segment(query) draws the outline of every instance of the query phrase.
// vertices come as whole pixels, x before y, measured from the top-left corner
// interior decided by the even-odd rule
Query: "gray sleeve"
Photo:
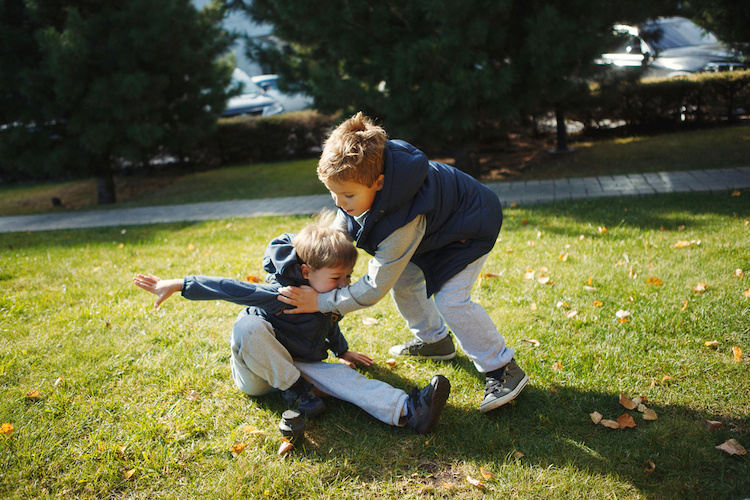
[[[353,311],[372,306],[384,297],[390,290],[400,276],[424,237],[426,226],[426,219],[424,215],[420,215],[411,222],[395,231],[380,243],[374,255],[368,263],[368,272],[355,283],[347,287],[320,294],[318,298],[318,306],[321,312],[333,312],[340,315],[345,315]]]

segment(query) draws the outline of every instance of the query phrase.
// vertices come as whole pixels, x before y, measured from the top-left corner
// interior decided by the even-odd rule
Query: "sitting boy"
[[[338,326],[341,315],[316,313],[289,316],[280,313],[286,306],[277,299],[280,287],[308,285],[322,294],[348,285],[357,257],[357,251],[347,234],[322,224],[307,226],[297,235],[284,234],[273,240],[267,247],[263,261],[264,270],[269,273],[269,284],[256,284],[229,279],[200,276],[163,280],[151,275],[136,275],[133,281],[138,287],[157,295],[156,308],[177,291],[189,300],[224,300],[247,306],[239,315],[233,328],[231,340],[231,367],[234,381],[238,388],[250,396],[259,396],[279,388],[286,403],[312,418],[325,410],[325,403],[311,391],[313,386],[326,394],[353,403],[385,423],[400,426],[408,425],[421,434],[431,432],[439,418],[450,392],[450,383],[444,376],[436,375],[422,391],[416,388],[408,395],[384,382],[368,378],[353,369],[355,363],[369,366],[374,361],[369,356],[351,351]],[[341,359],[342,363],[326,363],[329,349]]]
[[[516,398],[528,381],[528,377],[513,359],[514,351],[508,347],[486,311],[471,300],[470,293],[498,236],[502,221],[501,203],[493,192],[470,176],[450,166],[428,160],[424,153],[404,141],[387,140],[385,131],[359,112],[338,126],[326,141],[317,169],[318,175],[330,192],[339,210],[334,225],[348,231],[359,247],[371,255],[367,274],[352,285],[320,293],[308,287],[283,287],[279,299],[295,308],[284,313],[309,313],[318,311],[342,315],[375,304],[391,290],[395,303],[415,338],[390,350],[393,355],[415,356],[438,360],[452,359],[456,353],[448,327],[480,373],[485,373],[485,390],[480,409],[483,413],[497,408]]]

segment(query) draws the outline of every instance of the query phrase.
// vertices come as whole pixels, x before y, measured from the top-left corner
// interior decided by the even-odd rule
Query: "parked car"
[[[265,74],[251,77],[252,81],[264,89],[265,92],[281,104],[286,112],[298,111],[311,108],[313,104],[313,98],[303,93],[287,93],[281,92],[278,88],[278,75],[274,74]]]
[[[254,82],[245,72],[238,68],[235,68],[232,75],[232,84],[241,86],[242,90],[241,94],[235,97],[229,99],[226,109],[221,116],[226,117],[245,115],[266,117],[284,112],[283,106]]]
[[[748,68],[733,51],[725,45],[713,34],[702,29],[687,18],[679,17],[657,18],[639,26],[617,25],[614,28],[619,40],[611,50],[601,56],[596,63],[624,71],[643,71],[642,77],[672,77],[707,71],[716,72]]]

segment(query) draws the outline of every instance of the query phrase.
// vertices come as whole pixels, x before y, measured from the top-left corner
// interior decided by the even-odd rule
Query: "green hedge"
[[[630,128],[645,129],[674,128],[690,125],[732,121],[738,118],[738,113],[750,111],[750,70],[719,73],[704,73],[683,77],[637,81],[616,81],[604,82],[594,85],[588,102],[578,109],[571,112],[570,117],[581,121],[590,129],[607,127],[613,124],[624,124]]]
[[[314,156],[319,153],[321,145],[335,122],[336,116],[320,114],[314,111],[301,111],[264,118],[256,117],[236,117],[220,119],[215,130],[206,140],[187,154],[193,162],[205,165],[225,165],[241,163],[267,162]]]

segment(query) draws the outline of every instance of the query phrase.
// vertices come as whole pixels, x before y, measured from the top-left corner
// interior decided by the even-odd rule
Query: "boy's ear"
[[[384,186],[384,174],[380,174],[375,183],[377,191],[381,191]]]
[[[310,267],[306,264],[305,265],[304,263],[300,265],[301,273],[302,271],[303,278],[308,279],[310,271]]]

